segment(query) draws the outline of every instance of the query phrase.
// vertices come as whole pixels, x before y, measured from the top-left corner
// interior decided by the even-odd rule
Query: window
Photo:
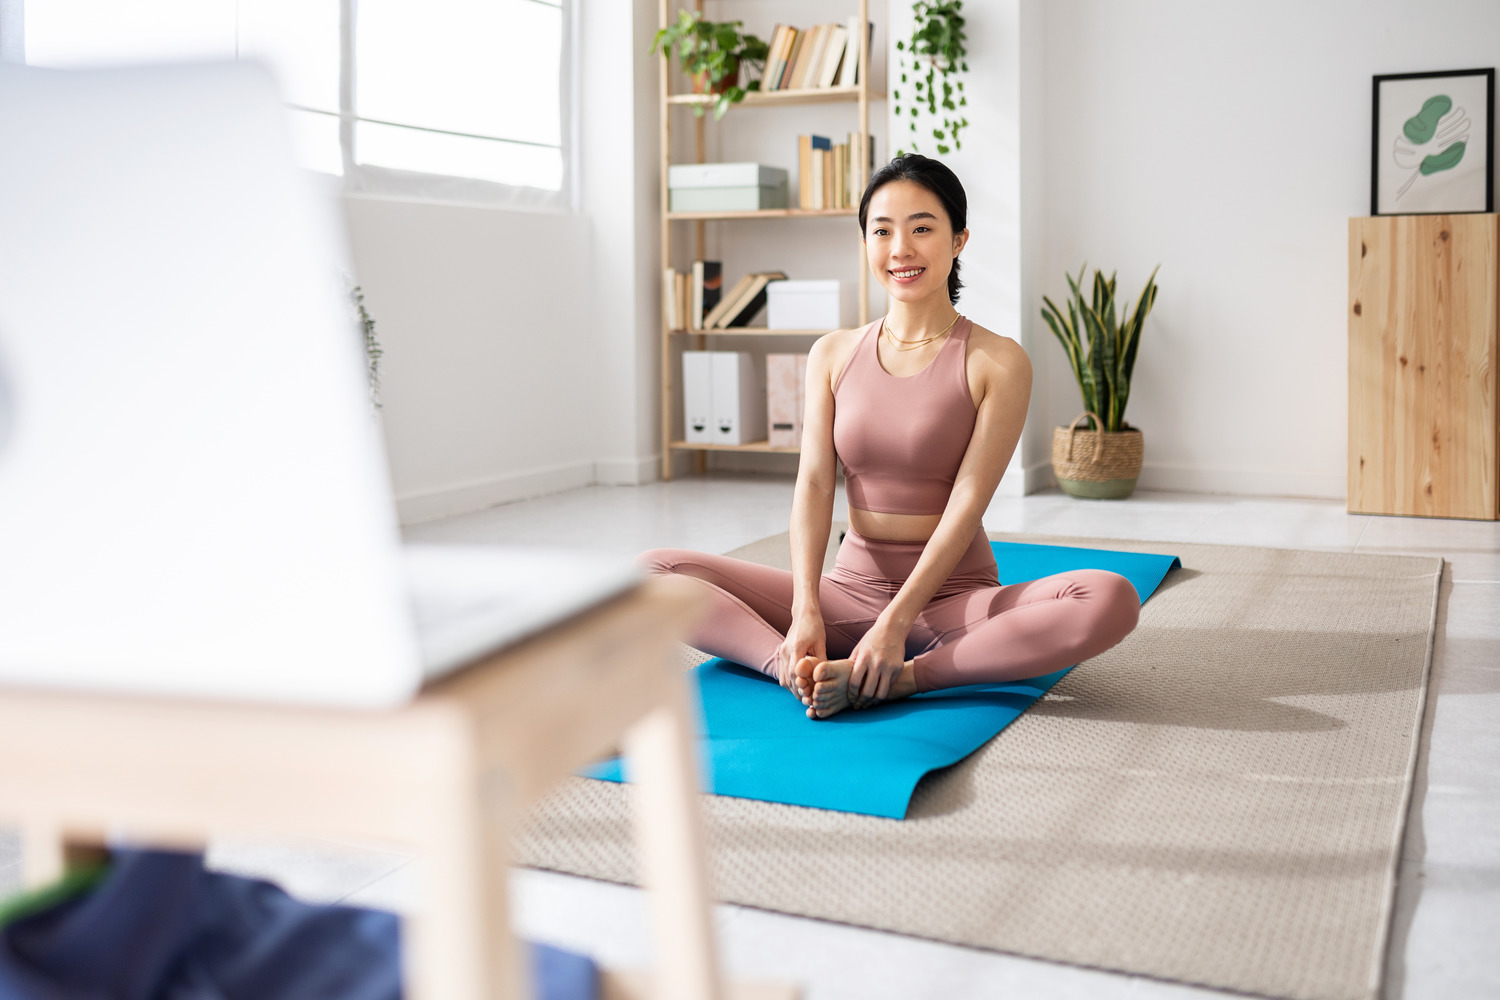
[[[560,208],[567,203],[567,10],[560,0],[271,0],[0,0],[0,35],[11,53],[18,33],[26,63],[60,68],[195,59],[254,59],[268,64],[281,87],[301,163],[311,169],[340,177],[345,191],[485,203],[529,203]]]

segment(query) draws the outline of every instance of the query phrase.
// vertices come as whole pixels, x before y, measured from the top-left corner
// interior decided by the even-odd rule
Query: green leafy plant
[[[1105,425],[1104,431],[1118,431],[1129,426],[1123,420],[1143,324],[1153,305],[1157,294],[1154,268],[1133,310],[1127,308],[1117,321],[1115,273],[1106,280],[1100,271],[1095,270],[1091,299],[1086,300],[1082,288],[1087,267],[1085,263],[1077,278],[1066,275],[1071,292],[1066,315],[1045,295],[1042,316],[1065,350],[1079,384],[1086,410],[1098,415]]]
[[[741,67],[748,66],[763,71],[768,52],[768,44],[753,34],[740,33],[741,21],[713,22],[704,20],[700,12],[680,10],[677,22],[657,31],[651,51],[652,55],[659,50],[668,58],[673,47],[678,51],[683,71],[694,79],[696,91],[716,95],[714,103],[715,119],[721,118],[730,104],[740,102],[748,92],[761,89],[758,78],[741,87],[738,82]],[[694,105],[694,114],[702,116],[704,109],[703,105]]]
[[[970,125],[962,109],[968,107],[963,82],[956,74],[968,71],[962,0],[916,1],[913,5],[913,27],[910,39],[896,41],[900,64],[900,86],[910,85],[910,96],[903,99],[900,87],[892,87],[893,108],[897,116],[905,114],[911,118],[910,130],[914,137],[918,132],[918,119],[923,108],[935,119],[941,113],[942,125],[931,129],[937,152],[944,155],[955,149],[961,149],[960,130]],[[917,142],[913,138],[910,151],[917,152]]]
[[[373,407],[378,410],[382,408],[382,402],[380,398],[380,360],[384,352],[376,336],[375,322],[364,304],[364,298],[361,287],[348,282],[349,295],[362,333],[367,361],[370,396]]]

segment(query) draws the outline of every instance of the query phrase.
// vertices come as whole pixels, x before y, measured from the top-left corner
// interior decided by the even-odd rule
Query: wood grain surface
[[[1349,224],[1349,386],[1348,508],[1349,512],[1495,520],[1499,517],[1497,481],[1497,286],[1500,282],[1500,216],[1488,214],[1353,217]]]

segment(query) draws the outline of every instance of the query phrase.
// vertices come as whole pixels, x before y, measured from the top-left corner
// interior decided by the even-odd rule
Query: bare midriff
[[[904,514],[868,511],[850,507],[849,512],[849,525],[859,535],[875,540],[909,542],[913,541],[924,542],[930,540],[941,520],[942,514]]]

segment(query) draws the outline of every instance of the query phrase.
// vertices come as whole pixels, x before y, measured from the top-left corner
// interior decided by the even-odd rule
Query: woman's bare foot
[[[819,662],[816,657],[806,656],[793,667],[791,691],[806,705],[811,705],[815,685],[814,672]]]
[[[810,718],[825,719],[847,708],[863,708],[885,701],[906,697],[916,693],[914,674],[914,661],[909,660],[904,663],[900,672],[892,682],[885,699],[870,699],[857,706],[849,688],[853,662],[847,659],[819,662],[813,671],[814,686],[807,713]]]
[[[825,719],[850,707],[852,703],[849,694],[849,682],[853,664],[850,659],[818,662],[813,672],[814,685],[812,695],[808,702],[807,714],[809,718]]]

